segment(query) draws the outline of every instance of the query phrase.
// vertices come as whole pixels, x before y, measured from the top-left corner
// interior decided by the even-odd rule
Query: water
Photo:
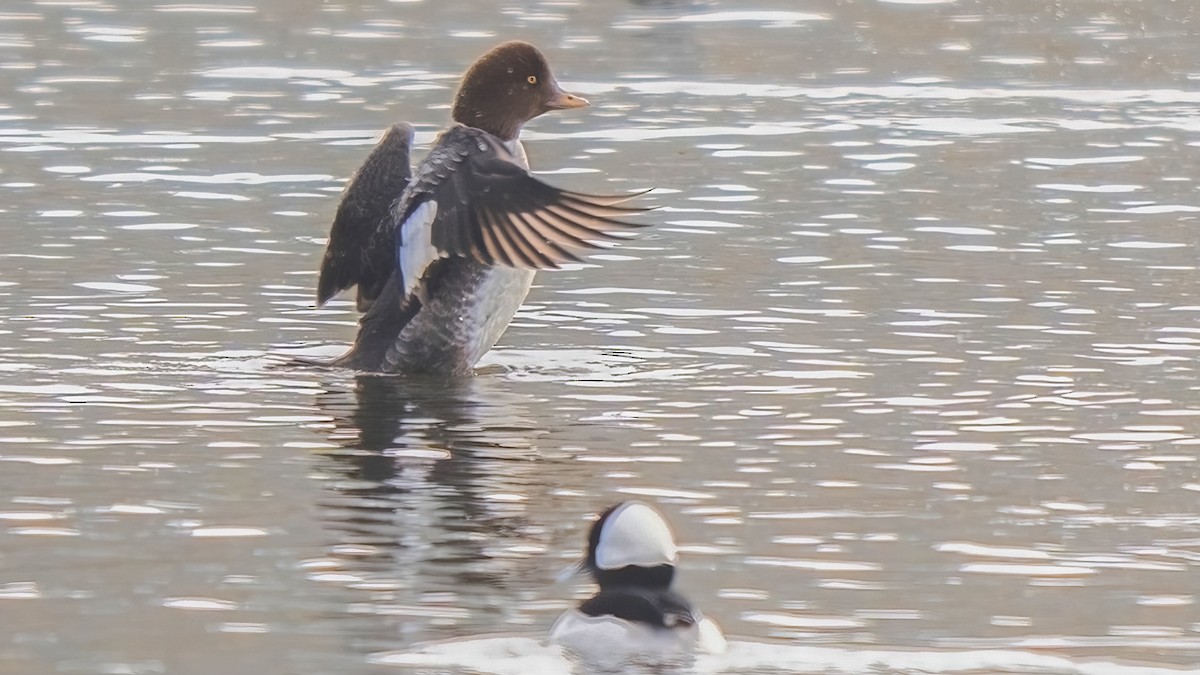
[[[1197,396],[1196,141],[1200,50],[1191,3],[1001,1],[510,3],[264,1],[252,4],[9,0],[0,15],[0,444],[0,673],[392,673],[427,641],[538,638],[588,588],[552,582],[581,548],[590,515],[625,497],[655,502],[684,543],[680,587],[733,637],[741,660],[704,667],[863,672],[878,665],[935,672],[1112,672],[1118,662],[1162,672],[1200,658],[1200,617],[1194,589],[1200,550]],[[475,378],[449,383],[356,376],[287,365],[288,354],[338,354],[353,339],[356,317],[348,301],[314,310],[315,272],[341,185],[388,123],[409,120],[424,144],[444,122],[457,77],[476,54],[516,36],[541,45],[564,86],[593,100],[592,109],[540,117],[525,132],[531,164],[554,184],[595,193],[658,187],[640,202],[658,207],[637,239],[562,272],[541,274],[524,310]],[[471,668],[446,650],[433,670]]]

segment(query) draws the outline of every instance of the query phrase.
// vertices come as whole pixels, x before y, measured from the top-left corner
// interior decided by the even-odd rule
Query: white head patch
[[[640,566],[673,565],[677,559],[677,548],[668,525],[654,509],[644,503],[632,501],[619,506],[603,523],[595,554],[596,565],[601,570],[611,570],[633,565]]]

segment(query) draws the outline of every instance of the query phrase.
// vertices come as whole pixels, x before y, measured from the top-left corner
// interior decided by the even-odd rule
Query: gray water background
[[[542,634],[559,613],[589,592],[585,584],[554,585],[554,575],[579,552],[592,513],[627,497],[656,503],[684,543],[680,588],[732,635],[780,642],[926,650],[1014,647],[1070,656],[1184,665],[1200,658],[1197,574],[1200,561],[1197,244],[1200,45],[1193,2],[1064,0],[641,2],[422,2],[5,0],[0,22],[0,673],[378,673],[368,655],[429,640],[503,632]],[[654,187],[640,237],[564,271],[540,275],[523,311],[476,377],[448,384],[286,366],[287,353],[338,354],[354,337],[356,316],[349,302],[314,310],[315,271],[340,189],[382,129],[400,119],[416,124],[422,145],[444,124],[458,76],[477,54],[510,37],[539,44],[565,88],[592,99],[592,109],[544,115],[524,135],[533,168],[553,184],[601,194]]]

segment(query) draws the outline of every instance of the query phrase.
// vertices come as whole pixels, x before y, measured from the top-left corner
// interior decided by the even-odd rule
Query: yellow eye
[[[527,77],[527,82],[532,85],[536,85],[538,80],[538,79],[535,75],[531,75]]]

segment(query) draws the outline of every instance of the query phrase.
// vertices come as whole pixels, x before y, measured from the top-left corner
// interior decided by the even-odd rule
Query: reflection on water
[[[686,547],[680,585],[741,644],[786,644],[776,667],[866,671],[881,649],[888,662],[944,673],[1012,667],[1107,674],[1114,660],[1168,667],[1200,661],[1200,614],[1191,582],[1199,560],[1196,281],[1196,43],[1194,3],[894,1],[539,3],[509,6],[420,2],[199,4],[15,0],[0,7],[0,260],[0,672],[392,672],[417,643],[503,633],[537,636],[590,589],[552,582],[580,548],[590,513],[630,495],[656,502]],[[288,354],[340,354],[356,331],[351,303],[313,308],[316,266],[339,190],[382,128],[410,120],[424,145],[443,124],[459,73],[479,52],[508,37],[542,45],[564,84],[593,100],[590,110],[538,119],[525,132],[532,165],[556,185],[607,193],[655,185],[656,225],[636,240],[540,280],[512,327],[472,380],[441,382],[362,376],[287,365]],[[433,671],[469,666],[446,656]]]
[[[504,612],[510,622],[521,622],[517,608],[507,609],[496,595],[464,594],[463,588],[482,587],[507,596],[538,580],[538,562],[546,557],[546,528],[527,515],[527,503],[539,489],[541,469],[536,439],[544,435],[524,410],[526,400],[479,380],[437,381],[368,375],[355,378],[351,384],[332,382],[316,401],[332,422],[327,431],[330,444],[314,467],[328,494],[318,501],[322,517],[333,537],[329,559],[318,565],[318,578],[369,591],[373,600],[354,609],[388,617],[443,617],[457,626],[470,621],[473,611]],[[401,588],[418,594],[404,603],[394,593]],[[391,646],[395,636],[381,635],[378,645]]]

